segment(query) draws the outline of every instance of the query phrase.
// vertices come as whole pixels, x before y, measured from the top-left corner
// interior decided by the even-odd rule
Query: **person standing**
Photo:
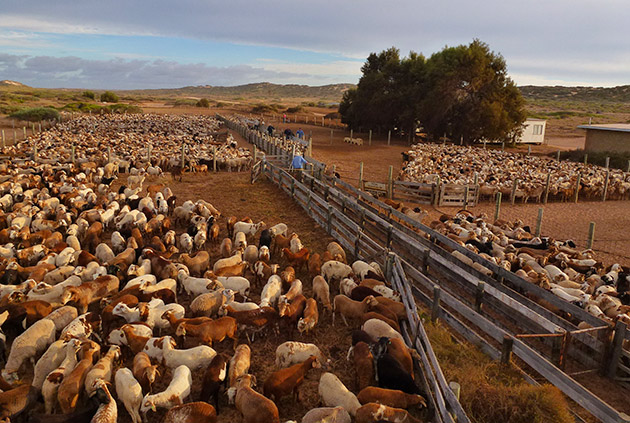
[[[302,128],[299,128],[296,132],[296,134],[299,139],[303,139],[304,137],[304,130],[303,132]]]
[[[294,174],[297,180],[298,179],[301,183],[302,179],[302,172],[304,167],[308,162],[304,157],[298,154],[293,157],[291,165]]]

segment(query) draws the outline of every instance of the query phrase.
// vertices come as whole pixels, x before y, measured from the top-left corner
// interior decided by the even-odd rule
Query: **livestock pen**
[[[335,178],[322,177],[323,181],[307,176],[302,184],[285,171],[271,164],[264,164],[263,173],[289,193],[324,227],[345,246],[352,247],[359,256],[373,257],[384,251],[395,252],[407,277],[413,280],[411,290],[415,297],[433,308],[434,317],[443,319],[458,332],[494,357],[500,357],[499,346],[512,351],[521,360],[560,389],[601,421],[608,422],[628,421],[628,416],[615,410],[562,370],[562,361],[570,357],[583,370],[591,371],[606,364],[606,373],[615,375],[626,370],[620,362],[622,340],[629,337],[623,324],[618,324],[614,332],[605,324],[578,307],[556,298],[550,293],[479,257],[448,238],[409,218],[369,195]],[[593,326],[594,330],[580,330],[575,324],[552,313],[513,289],[544,299],[558,308]],[[455,250],[493,271],[493,276],[486,276],[456,259],[442,247]],[[244,129],[246,139],[256,135]],[[322,175],[321,169],[316,169],[314,175]],[[551,348],[552,352],[542,352]]]

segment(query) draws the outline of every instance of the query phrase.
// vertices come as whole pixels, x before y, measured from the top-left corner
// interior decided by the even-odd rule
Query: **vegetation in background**
[[[290,107],[286,109],[286,113],[299,113],[304,112],[304,108],[301,106],[297,106],[293,107]]]
[[[448,330],[439,324],[424,324],[432,345],[447,380],[459,383],[461,387],[460,402],[473,423],[573,423],[574,421],[568,410],[567,402],[561,392],[551,385],[533,386],[526,383],[518,371],[513,367],[504,365],[491,359],[473,346],[467,343],[455,343]]]
[[[196,102],[196,107],[208,108],[210,105],[209,101],[205,98],[202,98]]]
[[[114,92],[110,91],[105,91],[105,92],[101,94],[100,98],[101,102],[108,103],[116,103],[119,101],[119,97]]]
[[[276,113],[280,111],[283,107],[279,105],[275,104],[266,104],[262,103],[257,105],[252,108],[252,113],[260,113],[258,114],[267,113]]]
[[[226,105],[225,103],[221,102],[217,102],[215,106],[215,107],[220,108],[225,107]]]
[[[56,109],[48,107],[38,107],[34,108],[28,108],[19,110],[12,113],[9,117],[20,120],[34,122],[38,122],[44,120],[55,120],[59,119],[59,113]]]
[[[61,110],[69,112],[90,113],[96,114],[103,113],[142,113],[142,109],[135,105],[124,104],[122,103],[103,106],[91,103],[79,102],[66,104]]]
[[[605,166],[606,158],[609,157],[610,159],[609,167],[626,171],[630,160],[630,152],[587,152],[581,149],[566,151],[561,152],[561,160],[569,160],[575,162],[579,162],[583,163],[584,161],[585,154],[588,154],[588,163],[600,166]],[[549,156],[555,158],[558,153],[550,153]]]
[[[172,104],[177,107],[188,106],[196,106],[197,102],[196,100],[187,98],[177,98]]]
[[[94,92],[89,90],[87,90],[82,93],[82,96],[89,99],[94,100],[96,99],[96,96]]]
[[[507,75],[506,63],[502,56],[491,51],[487,44],[475,39],[471,44],[445,48],[428,59],[412,51],[408,57],[401,58],[398,49],[391,48],[378,54],[372,52],[362,68],[362,76],[357,87],[346,92],[339,107],[343,122],[354,128],[361,126],[385,130],[397,128],[406,131],[413,131],[421,125],[432,140],[446,134],[457,140],[461,138],[468,144],[483,139],[511,141],[519,135],[526,117],[524,100],[515,84]]]

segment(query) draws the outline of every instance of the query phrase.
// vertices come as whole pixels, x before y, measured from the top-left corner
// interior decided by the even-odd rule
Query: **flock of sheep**
[[[580,174],[580,198],[600,200],[602,198],[608,169],[598,166],[568,161],[562,161],[492,149],[439,144],[423,144],[414,144],[406,154],[406,158],[399,176],[400,180],[433,184],[439,176],[441,183],[450,183],[464,185],[474,185],[476,174],[481,196],[493,196],[500,191],[505,199],[510,197],[514,183],[517,179],[515,198],[523,202],[530,200],[540,202],[550,174],[549,198],[567,201],[574,198],[578,178]],[[616,169],[609,169],[609,181],[607,199],[627,199],[630,194],[630,174]]]
[[[562,241],[532,236],[530,229],[519,220],[514,222],[500,221],[492,223],[484,215],[475,216],[468,211],[460,211],[456,216],[443,215],[439,221],[432,222],[429,226],[497,265],[513,271],[524,279],[549,291],[560,298],[583,308],[590,314],[607,322],[613,327],[618,320],[630,325],[630,268],[616,264],[606,267],[597,260],[593,251],[580,249],[571,241]],[[453,255],[483,273],[491,275],[492,271],[473,261],[455,249]]]
[[[18,157],[34,157],[37,162],[53,164],[71,162],[74,156],[75,163],[97,162],[108,161],[117,163],[121,168],[128,170],[133,167],[146,167],[147,162],[151,164],[151,174],[157,174],[182,167],[182,147],[184,147],[184,171],[203,171],[212,170],[214,150],[216,153],[217,168],[238,171],[249,169],[253,160],[249,150],[238,148],[230,134],[225,141],[218,141],[219,121],[209,116],[132,114],[126,115],[111,114],[99,116],[80,115],[73,119],[56,125],[51,129],[33,135],[16,145],[5,148],[5,154]]]
[[[308,372],[322,372],[316,392],[325,407],[310,409],[301,422],[349,422],[404,421],[419,421],[406,410],[425,406],[425,398],[413,370],[413,351],[405,346],[398,328],[407,315],[399,295],[390,288],[377,264],[358,261],[348,264],[345,251],[334,241],[319,253],[308,248],[282,223],[267,228],[265,223],[223,216],[212,204],[202,199],[178,203],[170,188],[162,184],[144,185],[146,168],[155,164],[142,161],[137,144],[112,140],[116,156],[129,157],[130,175],[118,189],[112,189],[121,164],[106,162],[107,137],[85,134],[66,122],[64,131],[53,129],[54,136],[40,135],[38,153],[49,159],[63,156],[68,142],[60,143],[56,137],[73,127],[77,158],[91,159],[91,166],[28,161],[23,163],[9,162],[0,165],[0,305],[1,341],[6,357],[0,380],[0,417],[7,421],[63,421],[111,423],[121,420],[180,422],[215,422],[221,419],[221,406],[235,407],[246,423],[278,423],[292,397],[298,402]],[[317,339],[318,332],[334,330],[327,323],[340,315],[349,346],[348,359],[334,361],[323,353],[329,347],[301,341]],[[261,342],[276,342],[275,369],[267,374],[249,372]],[[347,387],[336,374],[340,365],[356,377]],[[100,118],[78,118],[85,130],[99,126]],[[109,127],[112,118],[125,123],[126,134],[135,133],[126,117],[106,118],[103,125]],[[137,125],[162,127],[152,116],[146,124],[134,116]],[[262,393],[255,389],[258,376]]]

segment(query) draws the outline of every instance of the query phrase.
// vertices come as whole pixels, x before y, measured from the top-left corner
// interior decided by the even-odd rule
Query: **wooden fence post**
[[[563,367],[564,359],[562,356],[562,352],[563,336],[555,336],[552,338],[551,355],[551,359],[554,364],[561,368]],[[562,329],[557,329],[555,333],[559,335],[567,333]]]
[[[370,129],[369,132],[368,145],[371,146],[372,142],[372,129]]]
[[[561,161],[560,160],[561,152],[559,149],[557,152],[557,162]]]
[[[5,131],[4,130],[0,131],[2,132],[2,148],[4,149],[6,145],[5,135]]]
[[[527,156],[530,156],[531,154],[531,145],[528,145],[528,151]]]
[[[186,146],[182,145],[181,154],[181,164],[182,172],[185,166],[185,147]]]
[[[24,125],[23,130],[24,138],[28,137],[27,136],[27,131],[25,126]]]
[[[475,310],[477,313],[481,313],[482,307],[485,288],[485,283],[482,281],[478,281],[477,286],[476,284],[475,299]]]
[[[501,149],[503,152],[505,149],[505,142],[502,142]]]
[[[574,203],[576,203],[578,202],[580,186],[581,182],[581,173],[578,173],[577,178],[575,190]]]
[[[72,144],[71,149],[71,160],[74,165],[75,162],[75,146],[76,145]]]
[[[512,351],[514,339],[511,336],[506,334],[503,339],[501,351],[501,363],[504,364],[509,364],[511,360]]]
[[[593,246],[594,237],[595,229],[595,222],[590,222],[589,227],[589,231],[587,243],[587,249],[591,249]]]
[[[364,183],[363,179],[364,171],[364,166],[363,162],[360,162],[359,173],[359,188],[360,190],[364,190]]]
[[[422,271],[424,274],[428,274],[429,266],[430,251],[428,248],[422,251]]]
[[[390,146],[391,142],[391,130],[389,130],[388,133],[387,145]],[[630,167],[630,160],[629,162],[629,169]],[[629,171],[630,173],[630,170]]]
[[[513,182],[513,183],[510,200],[511,204],[514,205],[515,203],[515,197],[516,191],[518,184],[518,178],[515,178]]]
[[[216,172],[217,170],[216,153],[216,146],[213,146],[213,171]],[[255,150],[254,151],[255,153]]]
[[[33,147],[33,159],[36,163],[38,159],[38,153],[37,146],[34,142]]]
[[[441,189],[441,180],[439,176],[436,177],[436,182],[433,201],[436,208],[439,204]]]
[[[499,218],[500,214],[501,201],[502,197],[502,193],[500,192],[497,193],[497,194],[494,219],[495,223]]]
[[[111,161],[111,147],[108,147],[107,150],[107,162],[110,163]]]
[[[543,217],[544,208],[539,208],[538,212],[538,216],[536,225],[535,236],[538,237],[539,237],[541,233],[541,229]]]
[[[389,167],[388,177],[387,194],[389,199],[392,199],[393,195],[393,167],[391,164]]]
[[[608,169],[609,167],[610,162],[610,158],[608,155],[605,160],[605,168]]]
[[[627,169],[627,173],[630,173],[630,160],[628,160]]]
[[[544,194],[543,201],[544,204],[547,204],[548,200],[549,190],[550,186],[551,172],[549,172],[547,176],[547,177]]]
[[[350,132],[350,139],[352,143],[353,135],[353,129],[351,129]]]
[[[332,221],[333,211],[333,207],[332,205],[328,205],[327,214],[327,230],[329,235],[333,234],[332,233]]]
[[[16,142],[17,138],[16,131],[15,129],[13,132],[13,145],[15,145],[17,141]]]
[[[619,362],[621,358],[622,350],[623,343],[626,335],[627,327],[625,323],[621,321],[617,321],[613,338],[610,350],[611,352],[610,357],[608,360],[608,366],[606,374],[607,374],[608,378],[614,379],[616,375]]]
[[[333,145],[333,134],[334,130],[332,129],[331,128],[330,139],[330,145]]]
[[[39,128],[38,132],[42,132],[42,125],[40,121],[39,123]]]
[[[606,201],[607,193],[609,184],[610,176],[610,171],[611,170],[607,169],[603,193],[602,197],[602,201]]]
[[[440,313],[441,304],[440,299],[441,289],[438,285],[434,285],[433,300],[432,304],[431,317],[431,321],[435,322],[439,317]]]
[[[468,205],[469,193],[469,187],[467,184],[464,189],[465,189],[464,194],[464,204],[463,206],[464,210],[467,210]]]
[[[255,144],[253,146],[253,155],[254,163],[256,163],[257,157],[257,148]],[[214,152],[214,148],[217,148],[213,146],[213,154]]]
[[[585,166],[588,165],[588,154],[585,154],[584,157],[584,164]]]

